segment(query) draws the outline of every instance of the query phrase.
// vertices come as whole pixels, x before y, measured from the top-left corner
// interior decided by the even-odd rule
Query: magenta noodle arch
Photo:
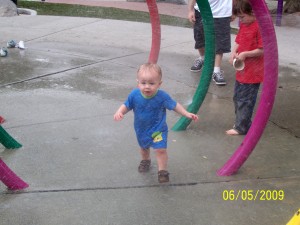
[[[152,43],[151,50],[149,56],[148,62],[151,63],[157,63],[159,55],[160,50],[161,38],[161,29],[159,16],[156,0],[147,0],[147,5],[149,10],[150,18],[152,29]]]
[[[20,190],[28,187],[28,184],[26,183],[17,176],[4,162],[0,157],[0,181],[1,181],[11,190]],[[23,146],[19,143],[6,132],[4,128],[0,125],[0,144],[4,144],[2,145],[7,149],[16,149],[21,147]],[[2,121],[0,121],[1,122],[5,122],[2,116],[0,119],[2,118]]]
[[[11,190],[21,190],[27,188],[29,185],[17,176],[4,162],[0,157],[0,181],[1,181]]]
[[[259,23],[260,29],[262,35],[264,50],[264,81],[260,101],[252,124],[248,132],[243,141],[228,161],[226,162],[224,166],[217,171],[217,175],[222,176],[229,176],[237,172],[253,151],[261,136],[265,128],[271,113],[275,98],[278,78],[278,50],[276,36],[273,23],[268,9],[264,0],[249,0],[251,4],[256,17]]]

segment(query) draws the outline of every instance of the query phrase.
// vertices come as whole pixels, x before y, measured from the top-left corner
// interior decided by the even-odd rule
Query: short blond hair
[[[152,63],[146,63],[142,64],[139,68],[137,72],[137,74],[138,76],[141,71],[145,71],[147,70],[151,72],[154,72],[159,75],[159,78],[162,79],[162,72],[161,68],[158,64]]]

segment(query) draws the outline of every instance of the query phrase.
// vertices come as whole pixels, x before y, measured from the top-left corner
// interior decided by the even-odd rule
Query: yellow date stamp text
[[[240,190],[231,190],[225,189],[222,193],[222,197],[224,201],[235,201],[239,200],[246,201],[280,201],[284,200],[285,195],[283,190],[254,190],[248,189]]]

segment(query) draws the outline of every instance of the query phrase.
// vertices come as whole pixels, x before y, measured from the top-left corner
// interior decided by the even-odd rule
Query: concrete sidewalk
[[[225,130],[231,127],[234,119],[232,97],[234,81],[234,69],[227,63],[228,55],[224,58],[224,68],[228,86],[218,87],[212,83],[199,113],[200,123],[194,123],[184,132],[169,132],[169,168],[171,181],[169,185],[157,185],[156,159],[149,174],[138,174],[137,167],[140,159],[132,125],[133,117],[130,112],[121,123],[114,122],[112,116],[119,105],[124,101],[131,89],[135,87],[135,75],[138,65],[147,61],[151,45],[151,24],[101,19],[41,16],[21,16],[11,18],[1,18],[0,25],[4,32],[0,39],[2,47],[10,39],[25,41],[26,50],[9,49],[9,56],[0,58],[0,114],[7,120],[2,126],[24,146],[18,150],[7,150],[0,146],[0,156],[11,169],[31,186],[20,193],[9,192],[0,182],[0,211],[1,225],[22,225],[26,224],[47,225],[74,225],[101,224],[140,225],[144,224],[213,225],[219,224],[230,225],[253,225],[286,224],[300,205],[300,157],[299,146],[300,126],[299,105],[300,63],[295,45],[299,46],[299,29],[288,27],[276,27],[280,59],[280,70],[277,96],[272,115],[263,136],[251,156],[236,175],[228,177],[217,177],[216,172],[229,158],[242,141],[244,137],[229,137],[224,134]],[[191,101],[199,80],[199,74],[189,73],[189,68],[196,55],[193,45],[192,29],[166,26],[162,26],[162,38],[159,62],[163,70],[163,88],[186,107]],[[252,191],[261,197],[253,201],[241,196],[234,200],[227,200],[226,194],[232,190],[244,193]],[[284,192],[284,200],[265,200],[263,193],[268,191],[278,196],[280,189]],[[180,117],[171,111],[167,116],[170,128]]]

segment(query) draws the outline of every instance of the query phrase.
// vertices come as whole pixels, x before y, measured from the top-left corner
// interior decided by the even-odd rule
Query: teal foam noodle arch
[[[10,149],[14,149],[22,147],[23,146],[19,143],[5,131],[5,130],[0,124],[0,142],[5,148]]]
[[[199,83],[195,93],[193,97],[192,103],[187,107],[187,111],[191,112],[196,114],[198,111],[204,100],[211,82],[215,59],[215,39],[214,22],[210,6],[208,0],[197,0],[197,3],[201,12],[201,15],[203,20],[203,24],[205,36],[205,56],[204,65]],[[178,131],[185,130],[191,122],[191,120],[185,117],[181,117],[178,121],[172,128],[173,131]]]

